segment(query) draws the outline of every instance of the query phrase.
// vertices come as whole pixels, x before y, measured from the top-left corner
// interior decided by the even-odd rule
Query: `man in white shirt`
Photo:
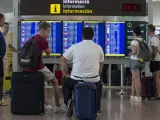
[[[153,76],[156,82],[157,91],[158,97],[157,95],[157,99],[160,99],[160,39],[158,35],[155,35],[155,30],[156,30],[154,25],[150,24],[149,26],[148,24],[148,34],[150,38],[149,43],[149,47],[152,53],[152,61],[150,63],[150,70],[153,74]]]
[[[70,47],[63,55],[61,59],[61,63],[62,69],[64,76],[66,76],[68,72],[68,70],[67,61],[71,61],[72,59],[73,66],[70,78],[67,79],[64,83],[62,90],[64,98],[64,102],[67,106],[67,116],[69,117],[72,115],[73,111],[72,90],[73,92],[74,86],[74,85],[78,83],[78,81],[85,81],[92,82],[96,83],[97,87],[97,113],[100,113],[101,96],[102,92],[102,85],[99,74],[101,73],[103,67],[104,57],[104,53],[101,47],[92,41],[92,40],[94,36],[94,32],[92,28],[90,27],[86,27],[83,31],[83,41],[77,44]]]

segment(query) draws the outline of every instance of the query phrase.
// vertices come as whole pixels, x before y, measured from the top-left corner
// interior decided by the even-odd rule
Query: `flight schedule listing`
[[[83,25],[82,21],[63,21],[63,52],[64,52],[70,47],[74,44],[76,44],[82,41],[82,35]]]
[[[103,51],[104,49],[104,43],[105,29],[105,25],[103,21],[85,21],[84,23],[84,27],[89,27],[93,28],[94,32],[94,36],[93,41],[102,47]]]
[[[125,22],[106,22],[105,27],[105,56],[125,56]]]
[[[147,30],[146,25],[147,27],[147,22],[145,21],[126,21],[125,24],[125,32],[126,46],[126,56],[129,56],[129,54],[131,51],[131,46],[130,45],[133,39],[134,39],[133,34],[133,29],[138,26],[141,28],[141,38],[142,36],[143,40],[146,40],[146,35],[147,31],[145,30]]]
[[[60,56],[61,54],[61,30],[62,32],[61,27],[62,29],[61,24],[62,26],[61,21],[48,21],[46,22],[50,23],[50,29],[51,27],[50,31],[51,30],[50,34],[48,38],[49,47],[51,51],[51,56]],[[40,22],[41,21],[21,21],[21,29],[20,33],[21,33],[20,35],[21,47],[32,37],[38,33],[38,26]]]

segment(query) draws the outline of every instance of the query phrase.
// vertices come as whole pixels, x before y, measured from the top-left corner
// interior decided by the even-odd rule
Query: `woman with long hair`
[[[133,39],[131,43],[131,52],[129,53],[130,57],[130,68],[132,75],[132,91],[131,95],[130,100],[138,101],[142,101],[141,92],[141,87],[140,76],[140,72],[143,68],[144,67],[144,63],[137,57],[139,53],[139,42],[144,40],[141,37],[141,31],[140,27],[137,27],[133,29]]]

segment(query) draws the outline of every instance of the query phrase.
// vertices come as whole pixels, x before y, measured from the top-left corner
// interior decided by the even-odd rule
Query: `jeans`
[[[0,78],[0,100],[2,100],[3,94],[3,78]]]
[[[3,58],[0,58],[0,100],[2,100],[3,92],[3,81],[4,73],[3,62]]]
[[[71,98],[72,100],[72,93],[74,89],[74,86],[79,82],[76,80],[74,80],[70,78],[67,78],[64,82],[64,84],[62,88],[62,91],[64,99],[64,103],[67,105],[68,102]],[[95,83],[97,88],[97,110],[100,110],[101,106],[101,102],[102,92],[102,82],[100,81]]]

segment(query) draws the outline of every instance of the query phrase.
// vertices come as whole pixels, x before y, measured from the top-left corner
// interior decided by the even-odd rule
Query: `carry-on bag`
[[[11,82],[11,112],[14,114],[26,115],[43,114],[44,112],[44,77],[43,73],[39,72],[33,72],[35,73],[27,72],[13,72]]]
[[[75,85],[74,90],[74,97],[75,111],[76,117],[80,120],[96,120],[97,114],[97,97],[96,99],[97,92],[95,83],[91,83],[87,82],[88,83],[84,82],[86,83],[79,83]]]
[[[141,95],[143,98],[147,98],[145,97],[150,98],[155,97],[157,94],[156,84],[154,79],[151,77],[143,77],[141,81]]]

